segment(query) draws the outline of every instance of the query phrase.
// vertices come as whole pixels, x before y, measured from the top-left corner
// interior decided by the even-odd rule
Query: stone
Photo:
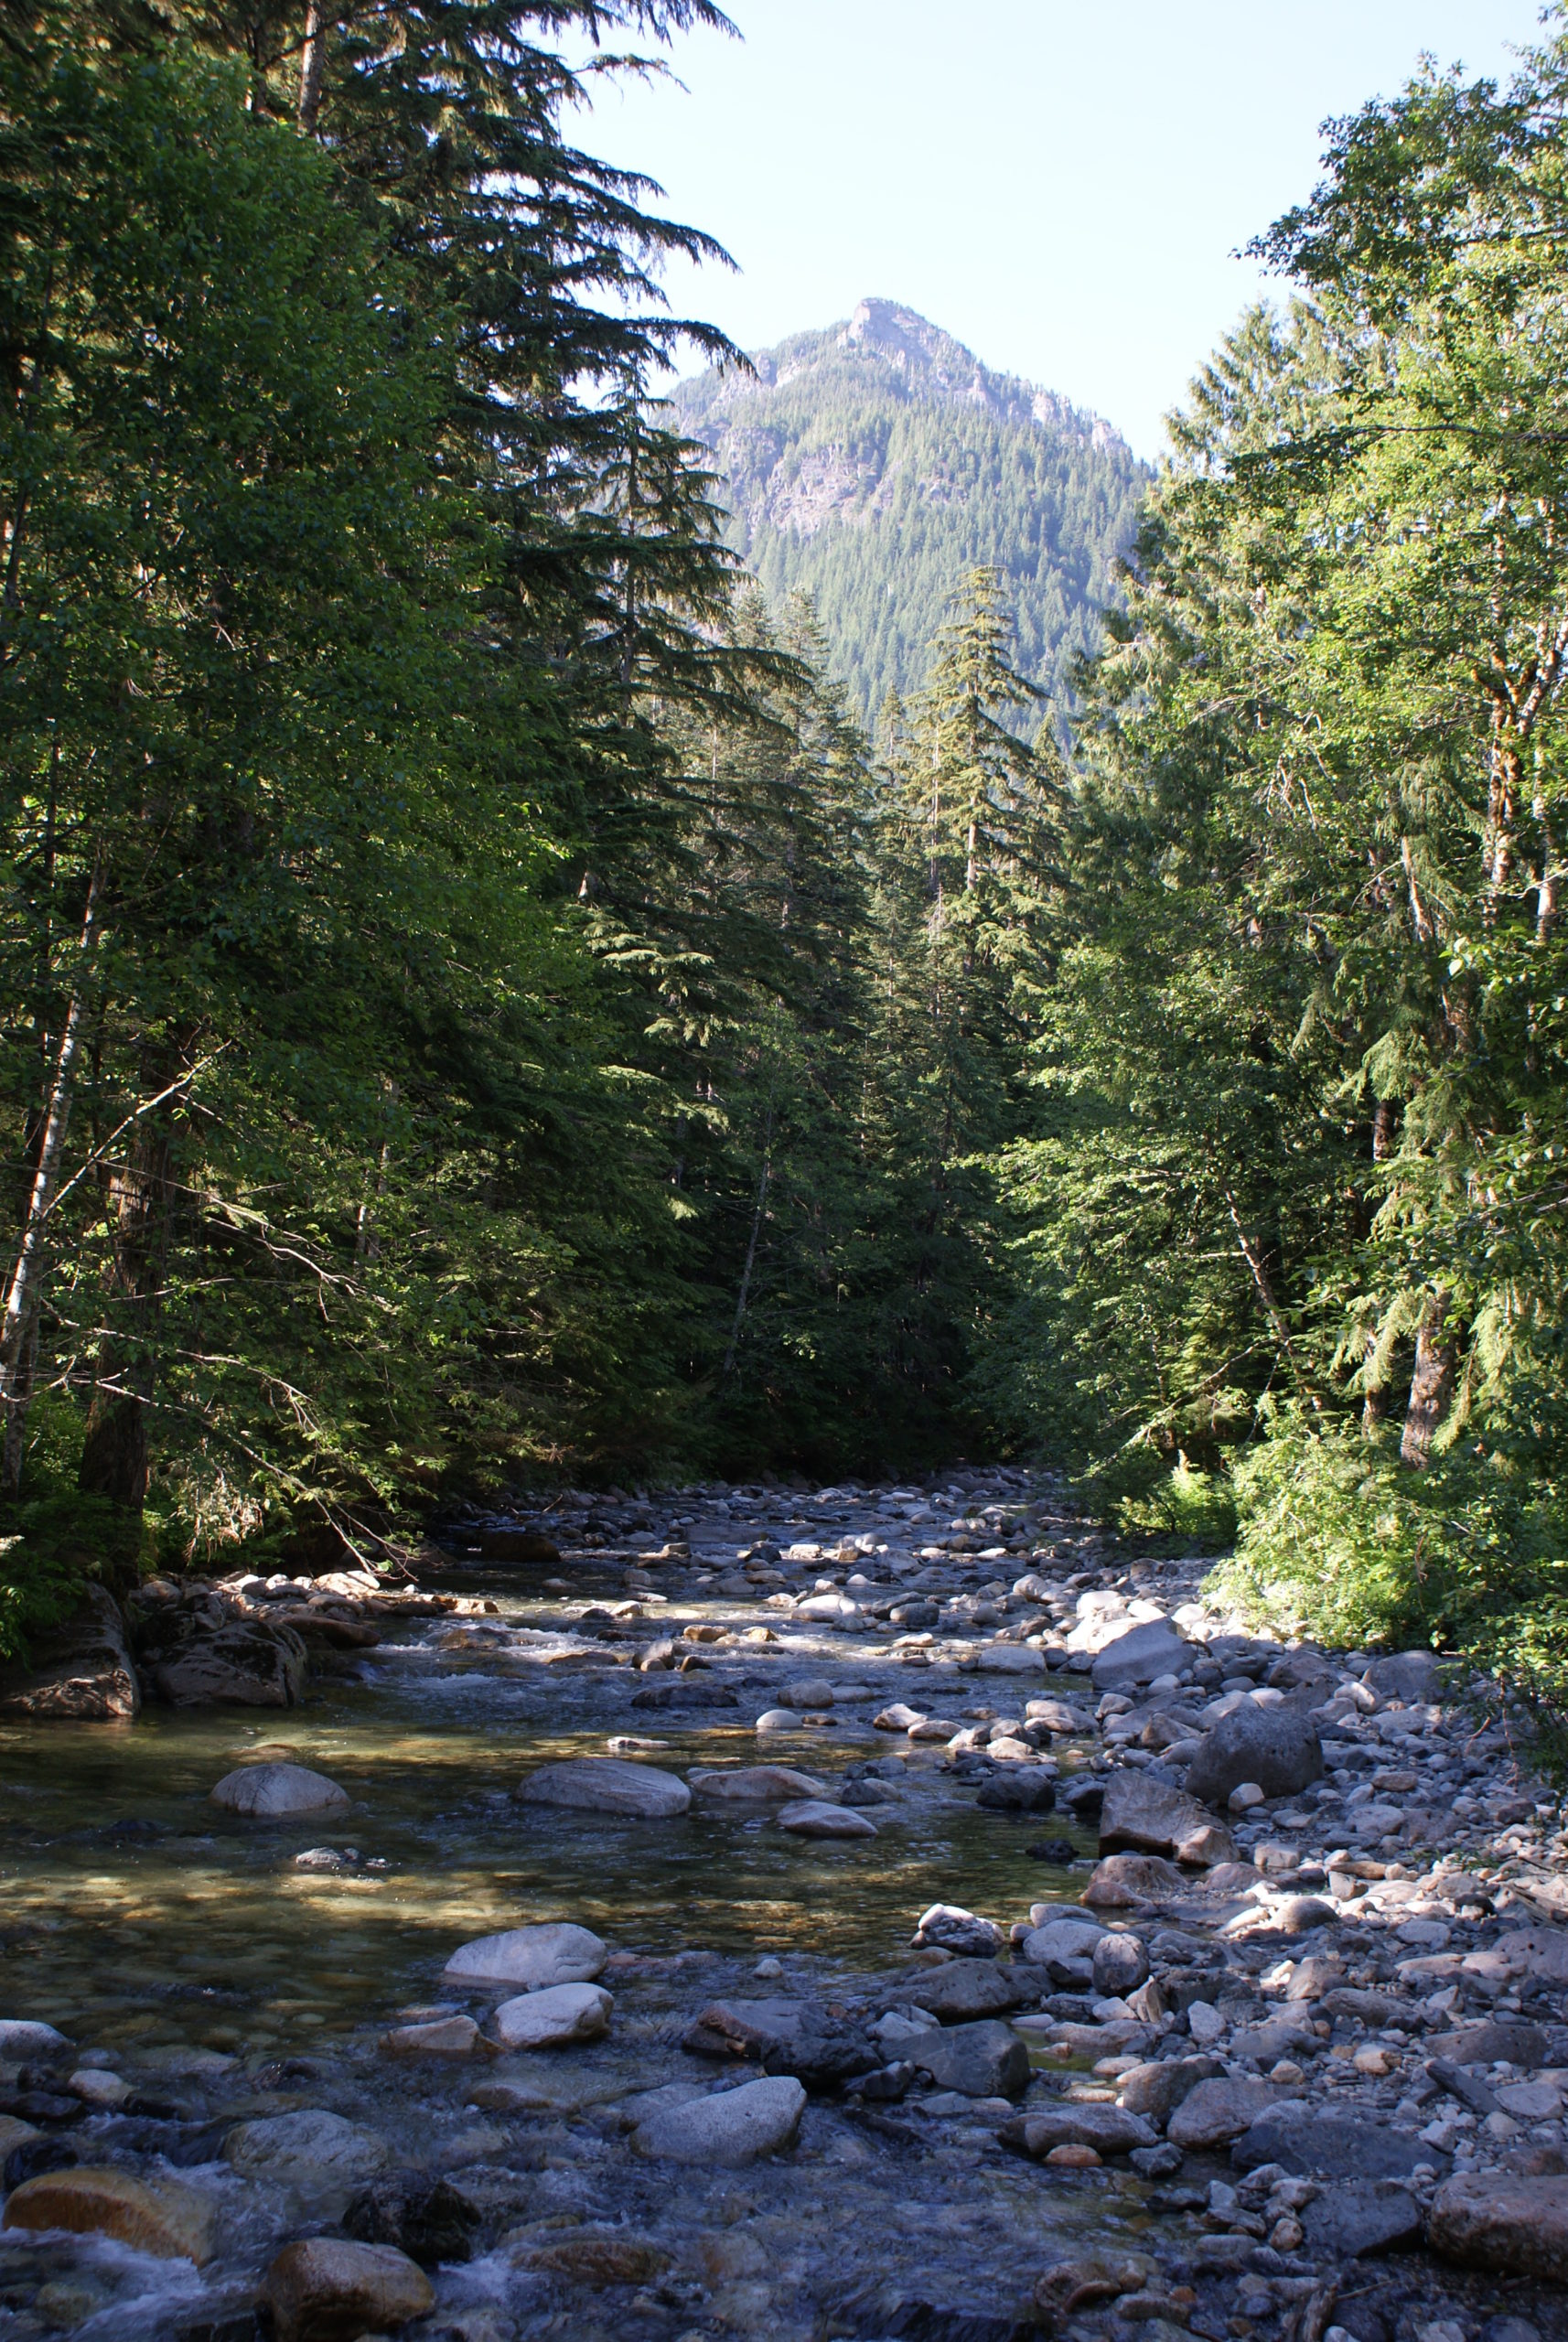
[[[213,2208],[205,2197],[173,2180],[143,2181],[118,2168],[80,2166],[28,2178],[8,2194],[0,2228],[35,2230],[54,2229],[100,2234],[162,2259],[187,2259],[201,2266],[212,2252]]]
[[[429,2280],[413,2259],[392,2246],[317,2236],[286,2245],[269,2267],[264,2288],[277,2342],[358,2342],[358,2337],[394,2331],[433,2310],[436,2297]]]
[[[873,1720],[874,1729],[893,1733],[908,1733],[910,1728],[926,1721],[925,1713],[902,1703],[895,1703],[880,1711]]]
[[[1041,1814],[1053,1810],[1056,1800],[1056,1784],[1053,1776],[1035,1764],[1020,1764],[1015,1768],[991,1778],[983,1784],[977,1802],[981,1810],[1024,1814]]]
[[[1182,1893],[1184,1883],[1181,1872],[1172,1864],[1155,1854],[1119,1853],[1107,1856],[1097,1864],[1081,1897],[1085,1905],[1100,1908],[1134,1908],[1145,1903],[1156,1902]]]
[[[765,1711],[757,1718],[754,1729],[758,1734],[798,1730],[801,1728],[801,1720],[793,1711],[777,1708]]]
[[[1199,2081],[1184,2098],[1172,2115],[1167,2126],[1167,2138],[1184,2149],[1212,2148],[1227,2144],[1247,2132],[1261,2114],[1277,2101],[1277,2091],[1266,2082],[1242,2078],[1216,2078]]]
[[[1176,1842],[1172,1850],[1176,1860],[1183,1864],[1212,1870],[1234,1868],[1239,1849],[1230,1831],[1222,1824],[1207,1821]]]
[[[445,2018],[413,2023],[392,2028],[381,2036],[380,2046],[384,2053],[394,2056],[416,2056],[467,2057],[474,2053],[480,2038],[478,2024],[467,2015],[455,2014]]]
[[[1559,2285],[1568,2282],[1568,2177],[1527,2177],[1493,2174],[1456,2175],[1437,2189],[1428,2218],[1428,2241],[1432,2251],[1464,2265],[1540,2278]]]
[[[841,1839],[875,1837],[878,1833],[876,1826],[865,1812],[818,1799],[807,1799],[782,1807],[776,1817],[779,1827],[790,1834],[815,1839]]]
[[[971,2098],[1003,2097],[1013,2100],[1024,2095],[1033,2073],[1025,2044],[1008,2025],[994,2020],[984,2019],[946,2026],[898,2044],[900,2055],[920,2071],[928,2073],[938,2088],[954,2090]]]
[[[1231,2146],[1231,2162],[1243,2173],[1274,2162],[1294,2177],[1322,2172],[1336,2179],[1409,2178],[1420,2164],[1441,2165],[1444,2159],[1428,2144],[1375,2123],[1309,2107],[1299,2100],[1282,2101],[1262,2114]]]
[[[551,1986],[506,2000],[494,2011],[491,2022],[496,2040],[507,2049],[535,2049],[559,2047],[599,2037],[608,2030],[614,2003],[610,1993],[592,1982],[575,1982]]]
[[[1080,2312],[1144,2289],[1157,2274],[1157,2263],[1144,2253],[1107,2251],[1060,2261],[1048,2268],[1035,2285],[1033,2302],[1037,2322],[1047,2335],[1055,2335]]]
[[[1422,2209],[1413,2194],[1396,2181],[1361,2181],[1330,2186],[1304,2209],[1300,2215],[1308,2249],[1339,2261],[1419,2243],[1423,2223]]]
[[[1227,2028],[1225,2020],[1212,2004],[1199,2000],[1189,2004],[1187,2012],[1190,2036],[1200,2045],[1211,2045],[1222,2038]]]
[[[28,1665],[12,1661],[0,1666],[0,1716],[13,1719],[120,1722],[133,1720],[140,1711],[141,1692],[123,1614],[107,1588],[90,1585],[77,1611],[66,1621],[31,1636]]]
[[[737,2057],[758,2061],[800,2037],[806,2019],[806,2004],[782,1997],[760,1999],[737,1999],[709,2004],[682,2037],[682,2047],[692,2055],[718,2057]]]
[[[1046,1968],[1058,1982],[1090,1982],[1092,1955],[1097,1943],[1108,1931],[1104,1925],[1085,1912],[1072,1917],[1054,1918],[1026,1934],[1017,1948],[1020,1956],[1032,1966]]]
[[[1178,1628],[1171,1620],[1162,1618],[1129,1626],[1103,1645],[1093,1661],[1092,1680],[1097,1689],[1103,1690],[1152,1682],[1160,1675],[1181,1671],[1191,1661],[1191,1649]]]
[[[533,1991],[558,1984],[590,1982],[601,1974],[608,1956],[606,1943],[589,1929],[568,1923],[543,1923],[485,1936],[463,1945],[450,1956],[443,1974],[448,1982],[476,1985],[510,1984]]]
[[[1374,1660],[1362,1680],[1381,1700],[1397,1699],[1408,1705],[1433,1702],[1441,1695],[1443,1665],[1431,1650],[1416,1649]]]
[[[692,1803],[692,1791],[679,1777],[658,1767],[615,1757],[603,1756],[569,1759],[542,1767],[530,1775],[517,1794],[523,1804],[648,1818],[670,1818],[685,1812]]]
[[[1297,1794],[1321,1777],[1324,1767],[1321,1745],[1311,1717],[1284,1706],[1262,1707],[1247,1699],[1240,1706],[1218,1723],[1187,1772],[1185,1785],[1189,1794],[1211,1806],[1222,1806],[1242,1783],[1255,1783],[1271,1798]]]
[[[415,2174],[395,2174],[376,2181],[351,2198],[340,2222],[346,2235],[359,2242],[394,2247],[425,2267],[467,2261],[471,2256],[473,2239],[482,2221],[479,2208],[446,2179]]]
[[[1256,2025],[1239,2028],[1230,2038],[1230,2049],[1231,2057],[1250,2059],[1265,2067],[1308,2051],[1316,2052],[1320,2045],[1312,2024],[1304,2008],[1273,2014]]]
[[[296,1706],[303,1695],[309,1669],[306,1644],[295,1629],[263,1619],[226,1617],[216,1625],[205,1613],[180,1606],[162,1611],[142,1633],[138,1664],[145,1693],[165,1704],[181,1708],[221,1705],[287,1709]]]
[[[43,2135],[34,2124],[23,2119],[6,2114],[0,2114],[0,2170],[1,2172],[15,2150],[27,2142],[38,2140]]]
[[[594,2290],[650,2284],[671,2267],[672,2255],[652,2240],[618,2235],[577,2235],[538,2247],[528,2252],[526,2266]]]
[[[1210,1816],[1196,1798],[1129,1767],[1113,1772],[1106,1787],[1099,1821],[1099,1843],[1101,1853],[1129,1851],[1169,1854],[1179,1841],[1210,1826]]]
[[[307,2185],[322,2179],[347,2184],[361,2183],[382,2171],[391,2158],[385,2143],[378,2134],[335,2113],[320,2109],[307,2109],[242,2122],[230,2130],[222,2142],[222,2155],[242,2176],[285,2186]]]
[[[1102,2157],[1155,2146],[1157,2135],[1148,2120],[1123,2107],[1101,2102],[1063,2103],[1015,2116],[1004,2124],[999,2134],[1002,2143],[1040,2160],[1060,2146],[1087,2145]]]
[[[703,1802],[761,1805],[829,1797],[829,1785],[816,1777],[787,1767],[767,1765],[744,1767],[724,1771],[695,1769],[687,1778],[694,1796]]]
[[[1022,2005],[1026,1999],[1035,1997],[1009,1972],[992,1960],[961,1958],[923,1974],[910,1983],[911,1996],[921,2008],[945,2024],[1004,2014]]]
[[[1337,1927],[1343,1923],[1343,1912],[1333,1903],[1315,1896],[1297,1895],[1284,1896],[1266,1907],[1266,1922],[1275,1929],[1288,1935],[1308,1934],[1322,1927]]]
[[[73,2046],[70,2038],[52,2025],[40,2021],[19,2019],[0,2019],[0,2059],[19,2064],[41,2061],[49,2062],[69,2053]]]
[[[327,1777],[300,1766],[279,1762],[243,1766],[222,1778],[210,1792],[210,1801],[238,1814],[256,1819],[281,1819],[302,1813],[346,1808],[350,1802],[347,1791]]]
[[[1109,1932],[1098,1939],[1092,1955],[1092,1974],[1094,1988],[1103,1997],[1120,1997],[1136,1990],[1150,1977],[1150,1960],[1145,1947],[1136,1936],[1123,1932]]]
[[[986,1957],[999,1953],[1005,1940],[1003,1929],[994,1923],[960,1907],[934,1904],[920,1916],[912,1942],[917,1949],[933,1948],[961,1955]]]
[[[1547,2036],[1541,2027],[1525,2021],[1486,2020],[1431,2037],[1428,2046],[1434,2055],[1453,2060],[1456,2065],[1487,2064],[1504,2061],[1530,2071],[1545,2064],[1548,2052]],[[1393,2017],[1382,2022],[1398,2022]]]
[[[772,2077],[661,2110],[638,2126],[632,2143],[642,2155],[683,2164],[734,2169],[792,2145],[807,2100],[805,2088],[793,2077]]]
[[[1158,2129],[1165,2127],[1175,2111],[1198,2084],[1219,2074],[1219,2061],[1209,2056],[1155,2059],[1133,2067],[1120,2077],[1117,2085],[1119,2102],[1126,2111],[1145,2118]]]
[[[1036,1677],[1045,1674],[1047,1664],[1043,1652],[1026,1644],[992,1641],[982,1644],[975,1655],[976,1666],[983,1671]]]
[[[831,1708],[834,1702],[834,1687],[828,1679],[806,1677],[795,1679],[780,1687],[779,1702],[781,1706],[796,1711],[811,1709]]]

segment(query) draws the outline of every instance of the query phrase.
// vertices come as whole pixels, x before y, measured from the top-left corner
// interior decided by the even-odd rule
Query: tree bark
[[[325,61],[326,27],[321,0],[308,0],[306,16],[304,40],[301,55],[301,75],[297,118],[300,130],[314,134],[317,119]]]
[[[81,1491],[105,1497],[136,1517],[145,1504],[148,1474],[146,1414],[154,1377],[153,1346],[163,1291],[171,1206],[172,1136],[166,1107],[136,1121],[124,1164],[111,1176],[109,1197],[112,1253],[108,1289],[114,1323],[105,1330],[100,1345],[95,1388],[78,1477]],[[169,1088],[166,1077],[152,1085],[154,1095]]]
[[[1452,1401],[1457,1360],[1457,1344],[1445,1323],[1450,1296],[1441,1290],[1433,1295],[1417,1336],[1416,1354],[1400,1451],[1402,1463],[1413,1469],[1427,1469],[1434,1436],[1448,1414]]]

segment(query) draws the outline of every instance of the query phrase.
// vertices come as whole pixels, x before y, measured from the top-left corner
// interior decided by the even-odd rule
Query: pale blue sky
[[[584,142],[661,180],[671,211],[718,236],[741,269],[672,272],[671,299],[753,349],[844,316],[868,293],[907,302],[968,343],[992,366],[1022,374],[1108,416],[1145,456],[1162,445],[1161,419],[1260,282],[1252,263],[1230,256],[1315,182],[1321,120],[1400,86],[1424,48],[1477,72],[1505,72],[1509,47],[1539,38],[1539,0],[729,0],[743,41],[696,34],[679,42],[672,62],[685,86],[630,87],[602,101]]]

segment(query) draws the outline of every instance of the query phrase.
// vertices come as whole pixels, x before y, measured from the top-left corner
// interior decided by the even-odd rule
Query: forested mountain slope
[[[1001,570],[1015,607],[1017,665],[1031,679],[1059,693],[1075,656],[1097,645],[1095,612],[1113,593],[1113,563],[1129,546],[1148,475],[1110,424],[1019,379],[989,371],[966,348],[912,311],[885,299],[864,300],[847,323],[800,335],[754,357],[756,378],[714,369],[679,386],[673,399],[681,425],[712,449],[731,513],[730,539],[774,599],[800,588],[813,596],[835,665],[862,716],[874,717],[889,688],[918,689],[946,602],[969,570],[984,564]]]

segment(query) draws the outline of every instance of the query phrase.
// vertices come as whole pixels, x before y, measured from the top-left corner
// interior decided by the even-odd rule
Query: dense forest
[[[731,543],[773,600],[810,594],[854,715],[872,725],[890,691],[908,696],[919,687],[947,603],[967,574],[981,565],[998,569],[1010,599],[1018,663],[1066,718],[1076,663],[1100,648],[1099,611],[1115,598],[1117,564],[1130,549],[1150,476],[1109,424],[1016,378],[993,372],[950,336],[897,303],[870,298],[842,327],[795,335],[774,349],[752,353],[752,371],[721,364],[676,387],[671,403],[682,426],[712,453]]]
[[[0,1643],[13,1644],[81,1579],[328,1539],[366,1554],[453,1490],[721,1468],[838,1473],[1005,1453],[1057,1465],[1129,1536],[1206,1546],[1248,1605],[1347,1638],[1440,1631],[1550,1677],[1565,1643],[1563,752],[1568,39],[1558,30],[1504,88],[1433,73],[1330,130],[1322,185],[1262,240],[1283,300],[1245,317],[1195,385],[1118,578],[1108,563],[1140,483],[1129,457],[1036,432],[1043,470],[1007,469],[1005,492],[1106,610],[1101,634],[1025,592],[983,530],[899,695],[871,692],[893,650],[859,633],[872,737],[832,677],[871,575],[823,573],[820,605],[738,560],[696,417],[650,394],[682,344],[744,383],[741,354],[659,302],[660,261],[708,249],[639,177],[573,144],[572,121],[615,48],[723,21],[705,0],[373,0],[327,12],[314,0],[27,0],[4,27],[0,754],[5,825],[0,1079],[8,1139]],[[986,490],[982,432],[934,400],[906,419],[915,482],[936,461]]]

